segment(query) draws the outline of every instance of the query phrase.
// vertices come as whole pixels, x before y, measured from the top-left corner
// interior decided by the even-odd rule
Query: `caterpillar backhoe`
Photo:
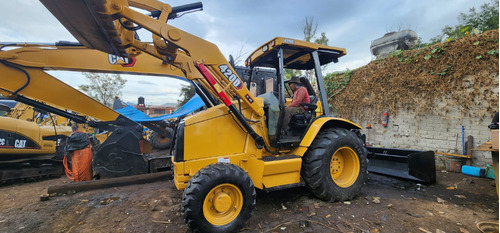
[[[106,166],[101,166],[103,173],[130,160],[142,168],[140,144],[140,128],[115,112],[110,111],[91,99],[44,73],[43,69],[63,69],[123,73],[136,73],[188,79],[206,105],[206,110],[180,120],[176,126],[172,148],[174,182],[178,190],[183,190],[182,210],[185,220],[194,231],[211,232],[232,232],[242,227],[250,217],[256,198],[255,188],[270,191],[299,186],[307,186],[318,198],[328,201],[341,201],[353,198],[362,186],[367,174],[367,154],[359,126],[348,120],[331,117],[320,67],[346,55],[345,49],[286,38],[276,37],[258,48],[246,59],[246,68],[236,68],[232,61],[227,61],[216,45],[172,26],[168,22],[187,12],[202,9],[201,3],[197,3],[174,7],[156,0],[40,0],[46,7],[72,34],[82,44],[77,46],[52,46],[17,44],[15,49],[0,51],[0,69],[3,75],[0,79],[2,94],[34,104],[51,103],[91,116],[105,122],[88,122],[92,125],[115,127],[113,133],[95,152],[94,160],[106,160]],[[292,99],[284,69],[313,70],[315,74],[314,83],[303,77],[301,81],[308,90],[311,102],[306,112],[294,116],[289,126],[290,131],[282,136],[283,109]],[[152,43],[140,41],[136,32],[142,28],[152,33]],[[110,66],[107,54],[125,62],[123,66]]]

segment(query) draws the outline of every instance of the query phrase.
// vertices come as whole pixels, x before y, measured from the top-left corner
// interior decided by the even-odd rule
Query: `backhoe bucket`
[[[97,9],[106,9],[105,2],[100,0],[88,1],[78,0],[80,1],[70,0],[40,0],[41,2],[82,45],[92,49],[96,49],[110,54],[121,55],[125,52],[124,48],[117,46],[121,41],[120,35],[115,30],[115,26],[112,19],[103,14],[98,14]]]
[[[368,171],[370,172],[382,174],[416,181],[428,184],[436,183],[436,176],[435,157],[433,151],[423,151],[403,149],[372,147],[366,147],[368,151],[368,157],[369,161],[368,166]]]

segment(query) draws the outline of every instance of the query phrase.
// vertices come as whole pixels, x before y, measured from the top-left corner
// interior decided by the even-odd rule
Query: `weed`
[[[499,52],[499,50],[491,50],[487,52],[489,53],[488,54],[492,55],[500,53]]]
[[[332,97],[340,93],[348,84],[350,80],[352,72],[351,70],[347,70],[343,72],[337,72],[330,74],[326,75],[324,81],[325,79],[325,87],[330,97]]]

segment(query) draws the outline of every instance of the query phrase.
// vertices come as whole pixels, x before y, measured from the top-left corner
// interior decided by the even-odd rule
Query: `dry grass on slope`
[[[378,119],[383,111],[387,111],[393,115],[401,111],[408,111],[413,112],[418,116],[426,114],[445,115],[451,110],[456,109],[461,113],[462,117],[474,117],[487,120],[494,112],[498,111],[499,31],[493,30],[476,35],[472,35],[452,41],[438,44],[424,48],[406,51],[397,51],[385,59],[375,60],[367,65],[351,72],[349,83],[342,92],[330,97],[330,103],[333,107],[334,114],[347,119],[370,120]]]

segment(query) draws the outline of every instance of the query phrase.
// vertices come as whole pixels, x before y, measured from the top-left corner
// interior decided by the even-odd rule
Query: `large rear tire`
[[[194,232],[234,232],[241,228],[250,217],[255,204],[256,194],[254,186],[252,181],[246,172],[239,167],[233,164],[223,163],[212,164],[200,170],[190,179],[183,194],[182,205],[182,210],[185,220]]]
[[[331,128],[319,132],[316,138],[304,156],[301,174],[309,189],[319,198],[326,201],[342,201],[349,200],[358,194],[359,190],[363,185],[367,176],[367,151],[363,144],[362,140],[353,132],[346,129],[336,128]]]

